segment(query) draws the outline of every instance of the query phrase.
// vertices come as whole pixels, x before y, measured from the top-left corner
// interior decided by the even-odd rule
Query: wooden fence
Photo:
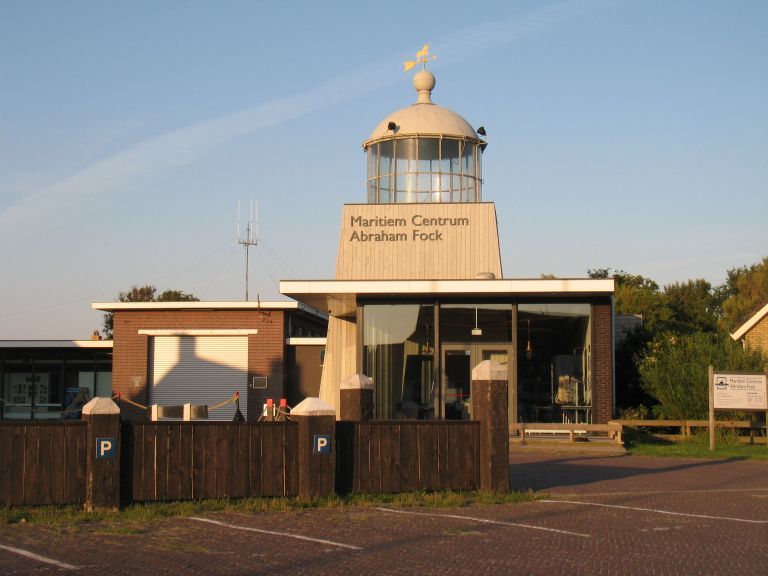
[[[336,428],[337,450],[336,490],[340,493],[358,492],[388,493],[418,490],[472,490],[479,489],[480,423],[476,421],[369,421],[365,422],[337,422]]]
[[[270,422],[239,424],[212,422],[156,423],[123,423],[123,491],[132,501],[177,500],[232,497],[291,496],[298,494],[298,426],[292,422]]]
[[[85,496],[87,425],[83,422],[0,422],[0,505],[39,505],[84,503]]]

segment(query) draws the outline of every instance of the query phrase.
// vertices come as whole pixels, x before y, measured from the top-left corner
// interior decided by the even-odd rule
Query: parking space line
[[[768,520],[758,520],[728,517],[675,512],[672,511],[646,508],[599,503],[564,500],[538,500],[538,502],[545,503],[565,503],[569,504],[610,508],[647,512],[669,515],[716,520],[732,521],[756,524],[767,524]]]
[[[447,514],[416,512],[379,507],[375,507],[376,510],[393,513],[411,515],[458,519],[471,521],[488,524],[525,528],[580,537],[589,538],[590,534],[585,534],[552,528],[533,525],[509,522],[466,516]]]
[[[353,550],[363,550],[363,548],[343,543],[327,540],[309,537],[290,533],[274,531],[231,524],[206,518],[196,517],[190,517],[187,519],[209,523],[233,529],[241,530],[278,536],[287,537],[305,541],[320,543]]]
[[[0,544],[0,548],[7,551],[26,557],[42,563],[50,564],[64,569],[73,570],[79,569],[79,567],[62,562],[25,550]]]

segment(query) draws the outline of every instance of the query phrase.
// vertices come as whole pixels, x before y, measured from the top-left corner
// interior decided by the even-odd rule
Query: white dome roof
[[[410,106],[392,113],[379,123],[364,146],[375,140],[407,135],[435,135],[463,137],[479,140],[478,135],[472,127],[463,117],[449,109],[433,104],[430,97],[431,91],[435,84],[434,75],[423,69],[414,76],[413,84],[419,94],[418,102]],[[387,128],[390,122],[394,122],[398,128],[395,133]]]

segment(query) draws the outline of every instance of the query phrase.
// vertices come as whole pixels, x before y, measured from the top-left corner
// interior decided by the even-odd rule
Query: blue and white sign
[[[313,442],[313,454],[331,454],[331,435],[323,435],[315,434]]]
[[[96,438],[96,459],[111,459],[115,457],[116,447],[116,438]]]

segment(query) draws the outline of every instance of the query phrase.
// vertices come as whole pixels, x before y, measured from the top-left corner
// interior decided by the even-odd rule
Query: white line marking
[[[538,500],[538,502],[547,503],[564,503],[578,505],[612,508],[636,511],[649,512],[669,515],[717,520],[722,520],[758,524],[767,524],[768,520],[758,520],[738,518],[684,513],[662,510],[637,507],[633,507],[600,503],[584,502],[564,500]]]
[[[6,550],[13,553],[44,563],[51,564],[64,569],[73,570],[79,569],[79,567],[75,566],[49,558],[39,555],[29,551],[0,544],[0,549]]]
[[[425,513],[391,509],[390,508],[376,507],[374,509],[386,512],[401,514],[405,514],[421,516],[426,516],[442,518],[449,518],[467,520],[482,523],[507,526],[518,527],[576,536],[590,538],[589,534],[579,533],[540,526],[501,521],[465,516],[446,514]]]
[[[292,538],[307,541],[331,545],[338,547],[354,550],[362,550],[363,548],[347,544],[321,539],[313,538],[285,532],[280,532],[236,525],[210,519],[198,517],[189,517],[190,520],[205,522],[229,528],[253,532]]]

